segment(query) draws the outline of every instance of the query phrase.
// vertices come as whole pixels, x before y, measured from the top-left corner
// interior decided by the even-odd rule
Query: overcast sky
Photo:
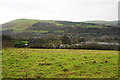
[[[75,21],[79,22],[80,21],[97,20],[106,20],[108,21],[117,20],[118,16],[118,1],[120,0],[0,0],[0,12],[1,10],[0,17],[0,23],[4,23],[9,21],[21,18],[33,19],[48,20],[60,20]]]

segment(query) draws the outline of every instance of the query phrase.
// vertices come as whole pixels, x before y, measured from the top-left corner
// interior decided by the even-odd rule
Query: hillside
[[[9,22],[2,25],[3,30],[14,29],[12,30],[19,31],[23,31],[28,28],[34,24],[38,22],[44,22],[55,23],[53,21],[49,21],[45,20],[47,21],[42,20],[38,20],[26,19],[16,19],[18,20],[14,20]]]
[[[14,20],[4,24],[2,24],[3,32],[3,34],[7,34],[8,36],[8,34],[14,36],[20,35],[24,37],[37,37],[44,36],[55,35],[60,36],[64,34],[68,35],[69,36],[75,37],[76,36],[92,36],[109,35],[117,35],[117,31],[116,33],[117,27],[112,25],[106,26],[108,25],[102,25],[94,23],[88,22],[76,22],[64,21],[60,21],[46,20],[42,20],[26,19],[16,19],[18,20]]]
[[[87,21],[84,23],[92,23],[100,25],[106,25],[111,26],[109,25],[114,26],[118,26],[118,21],[107,21],[98,20],[94,21]]]

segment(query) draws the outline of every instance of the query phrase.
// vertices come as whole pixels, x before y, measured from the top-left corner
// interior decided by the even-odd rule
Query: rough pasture
[[[2,74],[3,78],[117,78],[118,76],[118,51],[114,51],[98,50],[84,50],[66,49],[38,49],[20,48],[4,48],[2,54]]]

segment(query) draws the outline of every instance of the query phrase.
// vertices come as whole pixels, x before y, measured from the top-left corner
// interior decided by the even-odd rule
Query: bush
[[[2,45],[3,49],[5,47],[13,47],[14,45],[14,38],[13,38],[9,35],[2,35]]]
[[[103,45],[92,43],[88,43],[90,44],[84,44],[80,46],[77,47],[80,49],[89,49],[102,50],[119,50],[119,48],[120,46],[114,45]]]
[[[29,46],[27,47],[32,48],[45,48],[44,45],[40,44],[29,44]]]

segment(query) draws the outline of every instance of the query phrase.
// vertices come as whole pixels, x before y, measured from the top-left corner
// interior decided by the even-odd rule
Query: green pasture
[[[87,50],[69,49],[38,49],[20,48],[4,48],[2,51],[2,77],[5,78],[118,78],[118,51],[96,50]]]

